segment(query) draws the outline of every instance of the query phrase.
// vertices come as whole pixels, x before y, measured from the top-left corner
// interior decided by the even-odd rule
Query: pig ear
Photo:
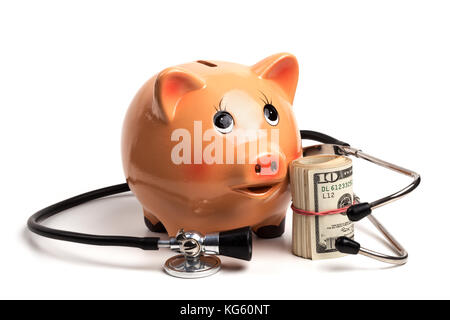
[[[280,53],[268,57],[261,61],[251,67],[252,71],[256,73],[260,78],[270,80],[276,83],[286,94],[292,105],[295,95],[299,73],[299,68],[297,60],[292,54],[286,53]]]
[[[152,107],[152,111],[157,117],[167,121],[171,121],[175,114],[177,105],[181,98],[189,92],[203,88],[205,86],[205,82],[196,75],[188,71],[177,68],[169,68],[162,71],[156,78],[154,92],[154,100],[155,102]]]

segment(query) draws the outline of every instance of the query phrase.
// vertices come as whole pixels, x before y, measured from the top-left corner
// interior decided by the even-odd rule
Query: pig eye
[[[234,121],[232,115],[225,111],[218,111],[214,116],[213,121],[214,125],[218,131],[225,134],[231,132],[233,128],[234,124]]]
[[[278,112],[277,111],[275,107],[271,104],[266,104],[264,107],[264,115],[266,120],[270,125],[274,126],[278,124],[279,120]]]

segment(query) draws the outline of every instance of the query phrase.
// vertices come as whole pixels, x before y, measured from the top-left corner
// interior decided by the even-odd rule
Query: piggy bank
[[[293,114],[292,105],[297,85],[299,69],[297,59],[292,54],[280,53],[269,57],[251,66],[219,61],[201,60],[168,68],[149,79],[136,94],[127,112],[122,132],[122,151],[123,167],[129,187],[142,205],[147,227],[154,232],[165,232],[174,237],[179,229],[194,230],[204,233],[219,232],[249,225],[259,237],[271,238],[283,235],[285,217],[291,198],[288,175],[288,165],[292,160],[301,156],[302,148],[298,128]]]

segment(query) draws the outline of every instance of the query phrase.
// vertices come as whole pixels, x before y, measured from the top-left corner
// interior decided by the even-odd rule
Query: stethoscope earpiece
[[[357,242],[347,237],[342,236],[342,237],[337,238],[335,242],[335,246],[338,251],[345,254],[349,254],[354,255],[359,253],[360,249],[360,244]]]
[[[372,211],[369,203],[365,202],[363,203],[358,203],[351,206],[347,209],[346,214],[349,220],[355,222],[359,221],[368,216]]]

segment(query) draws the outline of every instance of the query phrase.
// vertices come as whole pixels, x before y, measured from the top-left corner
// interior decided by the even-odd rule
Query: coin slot
[[[209,67],[217,67],[217,65],[213,63],[203,60],[199,60],[195,62],[205,65]]]

